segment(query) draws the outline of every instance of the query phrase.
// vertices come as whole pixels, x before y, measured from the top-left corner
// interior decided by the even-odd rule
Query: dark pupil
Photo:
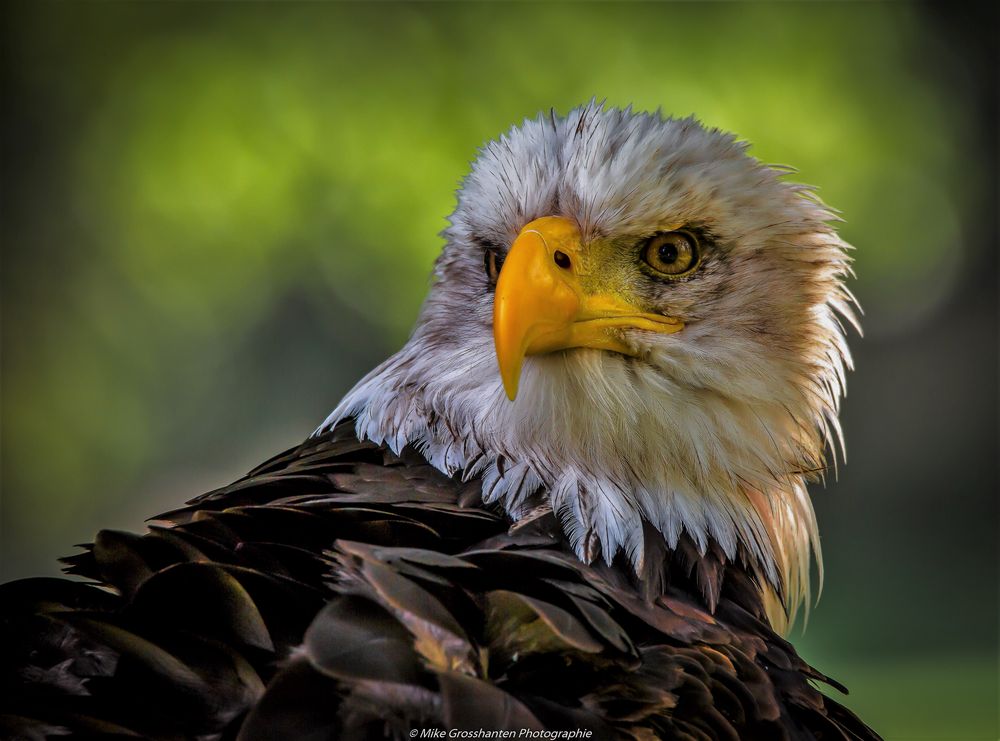
[[[665,264],[672,264],[678,259],[678,251],[676,245],[672,242],[665,242],[658,248],[658,256],[661,262]]]

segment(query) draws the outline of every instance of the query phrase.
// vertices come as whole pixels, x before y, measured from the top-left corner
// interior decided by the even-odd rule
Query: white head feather
[[[358,435],[398,450],[410,444],[448,475],[481,476],[485,502],[498,502],[516,521],[546,497],[580,557],[612,559],[621,551],[637,565],[643,554],[643,519],[654,525],[672,548],[685,531],[703,551],[711,538],[733,559],[741,548],[784,601],[783,608],[769,611],[778,629],[808,595],[810,548],[820,557],[816,523],[805,484],[823,471],[826,447],[839,439],[838,410],[850,358],[840,317],[856,324],[852,298],[843,283],[850,270],[846,247],[829,223],[835,218],[806,187],[781,181],[787,169],[760,164],[733,136],[703,127],[695,120],[604,108],[592,102],[562,117],[539,116],[484,146],[461,188],[431,290],[413,334],[403,349],[364,378],[343,400],[320,429],[354,416]],[[672,336],[629,330],[624,337],[636,350],[637,358],[587,348],[526,357],[516,401],[505,398],[492,339],[493,295],[483,269],[484,249],[506,250],[526,223],[549,214],[567,217],[578,223],[584,245],[596,238],[634,244],[669,223],[699,228],[708,240],[700,268],[690,280],[647,288],[662,313],[684,320],[685,328]]]

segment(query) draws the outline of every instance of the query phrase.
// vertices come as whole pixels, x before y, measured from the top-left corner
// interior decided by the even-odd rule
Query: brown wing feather
[[[586,728],[597,738],[741,739],[879,738],[850,712],[817,690],[813,682],[831,682],[805,664],[766,624],[758,576],[727,560],[714,543],[704,555],[685,537],[674,550],[648,537],[641,578],[626,564],[586,566],[569,551],[550,512],[541,507],[532,522],[514,529],[500,513],[481,507],[475,487],[444,477],[409,450],[400,456],[355,439],[349,426],[343,426],[270,460],[243,479],[159,517],[145,536],[103,531],[83,554],[66,559],[67,572],[90,582],[32,578],[0,587],[4,658],[0,690],[0,732],[31,738],[71,730],[81,737],[262,739],[407,738],[410,728]]]

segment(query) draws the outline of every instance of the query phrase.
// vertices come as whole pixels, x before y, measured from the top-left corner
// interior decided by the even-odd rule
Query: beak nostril
[[[554,261],[560,268],[567,269],[571,267],[571,261],[568,255],[561,251],[556,250],[554,254]]]

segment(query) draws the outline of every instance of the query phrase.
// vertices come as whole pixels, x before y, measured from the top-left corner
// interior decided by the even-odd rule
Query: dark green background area
[[[857,363],[843,415],[849,462],[814,494],[826,558],[826,585],[805,634],[793,637],[807,659],[853,688],[847,702],[890,739],[997,739],[997,401],[995,21],[968,8],[944,12],[905,3],[380,4],[84,3],[6,3],[4,23],[2,358],[2,500],[0,576],[57,573],[56,559],[102,526],[141,529],[143,518],[235,477],[258,460],[307,436],[355,380],[404,341],[418,309],[459,180],[481,142],[540,110],[564,111],[592,97],[701,119],[750,140],[756,157],[792,166],[843,214],[842,234],[857,247],[855,291],[865,309],[865,338],[851,337]]]

